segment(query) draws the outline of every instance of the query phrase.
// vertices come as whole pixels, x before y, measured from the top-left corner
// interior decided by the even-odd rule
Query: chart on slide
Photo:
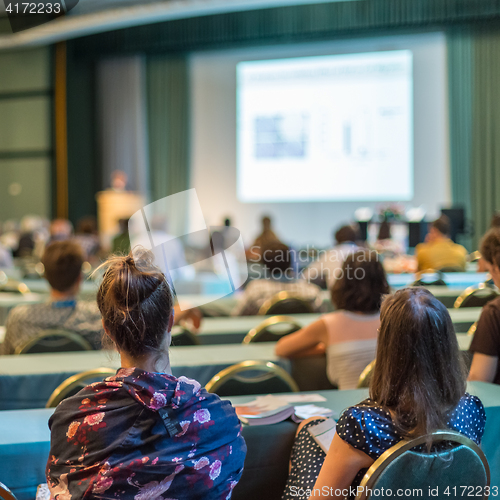
[[[238,198],[244,202],[361,200],[410,200],[413,196],[413,81],[412,52],[408,50],[260,61],[242,62],[237,65],[237,184]]]

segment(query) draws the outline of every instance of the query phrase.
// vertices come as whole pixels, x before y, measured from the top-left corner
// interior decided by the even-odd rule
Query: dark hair
[[[345,225],[336,230],[334,236],[337,243],[340,244],[347,242],[355,242],[357,239],[357,234],[353,227],[349,225]]]
[[[391,227],[390,223],[386,220],[384,220],[380,225],[378,236],[377,240],[383,240],[390,239],[391,237]]]
[[[484,235],[480,243],[480,251],[481,255],[486,261],[499,267],[500,267],[500,228],[492,228]]]
[[[48,245],[45,250],[41,260],[44,267],[44,275],[52,288],[60,292],[65,292],[75,285],[81,274],[84,260],[84,254],[82,248],[78,243],[68,240],[56,241]]]
[[[457,405],[466,390],[466,372],[451,319],[446,307],[427,290],[420,287],[399,290],[385,299],[381,309],[381,322],[375,367],[370,385],[370,397],[377,404],[391,411],[398,431],[403,437],[415,437],[427,434],[439,429],[446,428],[450,413]]]
[[[490,227],[493,228],[500,228],[500,212],[498,211],[496,211],[493,215],[490,223]]]
[[[96,221],[94,216],[86,216],[78,220],[77,227],[77,233],[80,234],[95,234],[96,232]]]
[[[262,247],[261,256],[261,261],[272,274],[275,269],[279,270],[282,272],[286,272],[291,266],[291,261],[288,246],[278,241],[273,241],[266,244]]]
[[[173,297],[170,287],[163,274],[153,263],[153,255],[148,251],[140,252],[134,251],[134,255],[112,257],[102,265],[106,270],[97,294],[97,303],[102,316],[105,327],[119,351],[124,351],[134,357],[139,357],[145,354],[159,351],[162,347],[173,311]]]
[[[432,222],[431,227],[432,227],[438,231],[443,235],[445,236],[449,236],[450,234],[450,222],[449,218],[445,215],[441,215],[439,218]]]
[[[365,250],[360,250],[347,256],[342,267],[342,273],[335,282],[331,290],[331,299],[337,310],[338,309],[355,312],[370,313],[374,313],[379,310],[383,295],[388,294],[390,291],[385,272],[378,255],[375,251]]]

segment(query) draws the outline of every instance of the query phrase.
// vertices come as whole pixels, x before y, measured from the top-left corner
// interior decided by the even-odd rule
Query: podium
[[[139,193],[128,191],[123,191],[107,190],[96,193],[96,197],[98,212],[98,224],[102,248],[109,251],[113,238],[120,233],[119,219],[126,219],[145,206],[145,199]]]

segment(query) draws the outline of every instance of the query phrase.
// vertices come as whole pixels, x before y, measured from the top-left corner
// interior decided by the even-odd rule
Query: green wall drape
[[[189,124],[188,67],[186,58],[182,56],[166,56],[150,56],[147,61],[147,97],[151,196],[154,201],[189,188]]]
[[[448,67],[450,160],[451,170],[450,174],[452,199],[454,205],[465,207],[467,220],[472,217],[470,181],[471,181],[472,141],[472,101],[474,89],[473,68],[473,36],[470,29],[466,27],[456,27],[448,30],[447,35]],[[470,248],[474,246],[469,236],[461,242]]]
[[[476,33],[474,39],[474,66],[473,73],[475,89],[473,103],[472,138],[471,184],[472,215],[476,226],[476,241],[487,229],[494,211],[500,208],[500,43],[500,26],[493,29],[483,30]]]

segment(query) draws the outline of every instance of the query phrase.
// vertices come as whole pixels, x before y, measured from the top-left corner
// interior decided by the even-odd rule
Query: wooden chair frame
[[[360,375],[359,380],[358,378],[357,388],[365,388],[369,386],[369,380],[372,374],[373,370],[375,366],[376,360],[373,360],[372,362],[367,365]]]
[[[466,288],[455,301],[454,306],[452,306],[456,309],[461,308],[465,300],[476,292],[482,290],[490,290],[497,293],[497,296],[500,296],[500,294],[496,289],[491,287],[485,282],[477,285]]]
[[[87,380],[90,380],[102,375],[104,379],[109,376],[113,376],[117,373],[115,369],[104,367],[99,368],[79,373],[70,377],[63,382],[53,391],[46,404],[46,408],[55,408],[61,401],[65,399],[70,392],[76,387]]]
[[[437,443],[443,441],[449,441],[469,447],[478,455],[482,462],[485,469],[487,480],[487,487],[490,483],[490,469],[486,458],[480,447],[467,437],[457,432],[449,431],[437,431],[429,435],[425,435],[411,440],[402,440],[382,454],[372,465],[365,474],[360,484],[360,488],[355,500],[367,500],[371,496],[367,496],[366,492],[373,489],[375,483],[380,476],[384,471],[393,461],[406,452],[418,446],[426,443],[429,437],[432,437],[432,442]],[[488,495],[484,495],[484,500],[487,500]]]
[[[314,312],[313,308],[309,301],[306,300],[302,297],[296,294],[285,291],[279,292],[263,303],[258,312],[258,315],[267,315],[270,308],[279,303],[285,300],[292,299],[299,301],[308,308],[310,313]]]
[[[7,486],[0,482],[0,499],[5,500],[18,500],[15,496]]]
[[[287,323],[298,327],[299,330],[304,327],[294,318],[290,316],[282,315],[276,315],[278,316],[273,316],[265,320],[258,325],[254,328],[250,330],[248,334],[245,336],[242,342],[244,344],[248,344],[256,341],[261,334],[269,327],[279,323]]]
[[[218,373],[206,384],[205,389],[209,392],[216,392],[218,388],[220,388],[227,379],[242,372],[254,370],[261,370],[264,375],[250,379],[256,382],[264,380],[271,374],[279,378],[291,387],[292,392],[299,392],[299,387],[289,373],[279,366],[274,363],[267,361],[249,360],[231,366],[222,370]]]
[[[94,350],[90,342],[81,335],[75,332],[53,329],[55,330],[46,330],[22,344],[16,347],[14,354],[18,355],[23,354],[29,354],[29,349],[35,345],[41,340],[52,337],[60,337],[71,341],[81,346],[81,351],[87,351]]]

